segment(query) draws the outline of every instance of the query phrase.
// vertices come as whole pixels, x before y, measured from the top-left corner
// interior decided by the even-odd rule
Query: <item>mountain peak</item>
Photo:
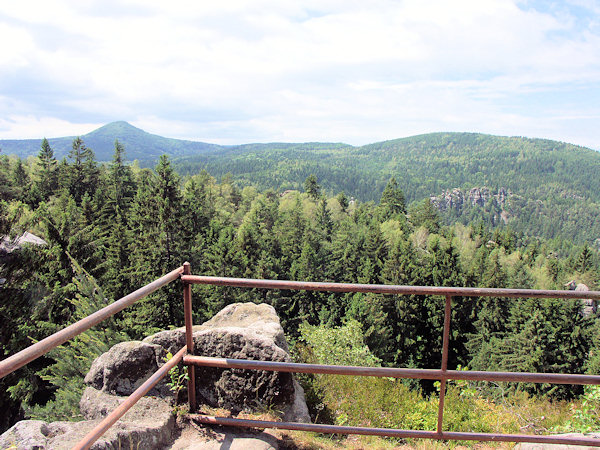
[[[107,124],[97,129],[92,131],[84,136],[113,135],[125,133],[138,133],[148,134],[143,130],[136,127],[125,121],[116,121]]]
[[[87,147],[93,149],[98,161],[110,161],[114,152],[114,145],[116,139],[125,147],[126,157],[129,160],[137,159],[151,165],[158,159],[160,155],[165,154],[175,157],[213,151],[222,148],[217,145],[194,141],[188,141],[164,137],[152,134],[134,126],[125,121],[114,121],[81,136]],[[28,140],[0,140],[0,146],[5,154],[13,153],[21,157],[38,154],[42,139],[30,139]],[[74,136],[48,139],[56,157],[60,158],[67,155],[71,147]]]

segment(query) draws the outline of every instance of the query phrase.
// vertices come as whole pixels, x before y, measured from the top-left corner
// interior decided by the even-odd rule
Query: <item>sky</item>
[[[81,135],[109,122],[123,120],[156,135],[224,144],[283,141],[288,142],[327,141],[358,145],[436,131],[458,131],[555,139],[600,150],[600,0],[529,1],[523,0],[225,0],[218,2],[182,0],[80,0],[20,1],[3,2],[0,14],[0,140]]]

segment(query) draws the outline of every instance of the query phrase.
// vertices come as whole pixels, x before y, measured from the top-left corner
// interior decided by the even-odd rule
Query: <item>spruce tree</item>
[[[54,153],[45,137],[42,142],[38,157],[37,171],[35,177],[35,186],[42,200],[45,200],[55,193],[58,187],[58,164],[54,156]]]
[[[304,185],[304,189],[307,194],[314,200],[318,199],[320,195],[320,187],[318,184],[317,178],[313,173],[306,178]]]
[[[406,212],[405,197],[396,180],[393,176],[387,184],[381,196],[379,207],[382,220],[387,220],[399,214],[405,214]]]
[[[21,159],[17,159],[12,172],[12,182],[15,188],[15,195],[17,199],[24,202],[30,199],[30,186],[29,177],[25,170],[23,165]]]
[[[90,148],[86,147],[82,139],[78,137],[72,142],[72,147],[68,155],[72,162],[68,167],[67,172],[67,186],[70,193],[79,205],[83,197],[86,192],[93,196],[97,184],[99,175],[94,153]]]

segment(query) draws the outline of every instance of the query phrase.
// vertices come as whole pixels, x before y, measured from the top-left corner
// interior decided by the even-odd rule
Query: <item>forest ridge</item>
[[[492,194],[502,189],[511,194],[502,205],[493,198],[480,205],[465,204],[463,208],[444,211],[442,217],[445,224],[482,222],[491,227],[501,227],[508,223],[514,230],[533,236],[585,243],[600,249],[600,164],[600,152],[552,140],[494,136],[471,133],[433,133],[388,141],[357,147],[339,143],[278,143],[225,146],[166,138],[148,133],[125,122],[112,122],[80,138],[94,151],[96,160],[106,162],[111,160],[116,139],[127,149],[127,160],[137,160],[140,167],[154,167],[161,154],[168,154],[179,175],[188,176],[205,170],[218,179],[228,176],[238,187],[253,186],[260,190],[273,189],[280,192],[291,189],[301,190],[305,179],[313,173],[328,196],[342,192],[361,201],[378,201],[389,179],[395,176],[409,203],[436,196],[454,189],[488,188]],[[42,140],[0,141],[0,147],[4,155],[15,154],[21,157],[36,155]],[[48,139],[57,160],[65,157],[71,150],[73,137]]]

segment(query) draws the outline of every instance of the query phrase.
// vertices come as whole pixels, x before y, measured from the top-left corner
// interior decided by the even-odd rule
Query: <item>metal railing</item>
[[[495,381],[564,384],[600,384],[600,375],[466,371],[448,370],[449,343],[452,300],[455,296],[472,297],[587,299],[600,300],[600,292],[481,288],[435,287],[287,281],[283,280],[263,280],[186,275],[181,277],[185,285],[199,284],[251,288],[318,291],[348,293],[369,293],[403,295],[428,295],[445,297],[441,363],[440,369],[391,368],[323,365],[244,360],[195,356],[192,340],[188,341],[188,352],[182,360],[189,366],[203,366],[291,372],[422,379],[440,380],[440,390],[436,431],[357,427],[253,420],[197,415],[193,416],[199,423],[235,426],[309,431],[323,433],[373,435],[406,438],[419,438],[443,440],[466,440],[500,442],[523,442],[556,444],[600,446],[600,440],[586,437],[546,436],[515,434],[452,432],[443,430],[444,405],[447,380]],[[193,398],[189,397],[190,411],[196,411],[195,392]],[[185,299],[191,311],[191,294]],[[186,329],[192,330],[192,322],[186,324]]]
[[[466,371],[448,370],[448,362],[452,301],[453,297],[487,297],[585,299],[600,300],[600,292],[558,291],[546,290],[433,287],[306,282],[274,280],[261,280],[197,276],[191,274],[189,262],[177,269],[89,316],[16,354],[0,362],[0,378],[19,368],[174,280],[180,278],[183,282],[183,291],[186,339],[186,345],[73,448],[87,449],[167,374],[169,370],[182,361],[188,368],[188,399],[191,413],[196,412],[195,366],[249,369],[303,373],[312,373],[440,380],[437,427],[435,431],[376,428],[252,420],[192,414],[193,418],[201,423],[233,426],[298,430],[325,433],[375,435],[402,438],[414,438],[508,442],[521,442],[600,446],[600,439],[564,436],[457,432],[444,431],[443,424],[447,380],[523,382],[563,384],[600,385],[600,375]],[[276,362],[207,357],[194,355],[191,284],[197,284],[268,289],[303,290],[352,293],[356,292],[401,295],[424,295],[441,296],[445,298],[441,367],[437,369],[396,368],[343,366]]]

